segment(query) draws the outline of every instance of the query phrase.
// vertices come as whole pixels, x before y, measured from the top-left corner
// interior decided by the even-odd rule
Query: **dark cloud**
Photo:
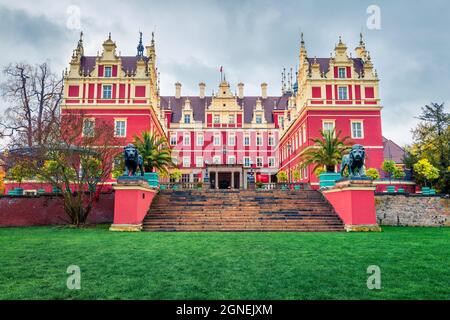
[[[208,92],[216,88],[219,80],[219,69],[222,64],[233,87],[242,80],[246,85],[246,94],[259,94],[261,81],[269,83],[269,94],[280,94],[280,73],[283,68],[298,65],[299,30],[304,32],[309,56],[328,57],[341,35],[351,51],[359,42],[359,33],[363,32],[381,81],[380,88],[383,106],[383,130],[385,135],[401,144],[410,142],[409,130],[416,122],[415,117],[423,104],[434,101],[450,103],[449,51],[450,41],[446,19],[450,3],[444,0],[392,1],[355,0],[283,1],[255,0],[237,1],[184,1],[180,0],[152,1],[139,0],[124,2],[76,0],[66,1],[22,1],[12,4],[0,0],[0,49],[4,54],[1,63],[19,60],[37,61],[50,60],[55,70],[65,69],[78,37],[78,31],[65,28],[66,10],[69,5],[79,5],[82,15],[82,28],[85,33],[86,52],[95,55],[110,30],[122,54],[134,54],[139,30],[144,31],[145,41],[149,41],[150,34],[156,27],[157,45],[163,95],[173,94],[175,81],[183,82],[183,93],[197,94],[199,81],[207,82]],[[381,30],[367,30],[367,7],[374,4],[381,8]]]

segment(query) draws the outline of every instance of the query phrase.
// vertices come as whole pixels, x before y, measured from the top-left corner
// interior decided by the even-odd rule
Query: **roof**
[[[205,98],[201,98],[198,96],[184,96],[177,99],[175,96],[160,96],[161,108],[164,110],[169,110],[169,100],[170,102],[170,110],[172,110],[172,123],[178,123],[181,121],[182,113],[182,109],[186,100],[189,99],[193,114],[194,120],[198,122],[205,122],[205,110],[207,106],[211,104],[212,98],[211,96],[205,96]],[[285,94],[282,96],[272,96],[262,100],[261,97],[255,96],[248,96],[241,99],[237,99],[238,105],[244,108],[244,123],[251,123],[253,118],[253,113],[256,106],[256,102],[258,98],[261,99],[261,103],[265,113],[265,118],[268,123],[274,123],[272,111],[277,110],[286,110],[288,106],[289,94]]]
[[[122,66],[122,70],[125,71],[134,72],[136,69],[137,61],[142,57],[134,56],[121,56],[120,58]],[[81,56],[80,66],[80,70],[85,71],[90,73],[95,68],[97,56],[84,56],[82,58]],[[143,58],[146,62],[148,59],[147,57],[143,57]]]
[[[320,72],[322,72],[327,73],[329,70],[330,58],[308,58],[308,61],[311,69],[311,66],[314,62],[316,59],[318,64],[319,62],[320,68]],[[357,73],[361,73],[363,70],[364,64],[362,59],[360,58],[352,58],[354,66],[354,68]]]
[[[384,137],[383,138],[384,158],[386,160],[392,160],[396,162],[397,163],[403,163],[403,158],[406,152],[406,151],[394,142]]]

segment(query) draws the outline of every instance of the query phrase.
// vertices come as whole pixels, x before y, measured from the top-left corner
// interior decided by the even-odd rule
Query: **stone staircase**
[[[148,214],[144,220],[143,231],[184,231],[188,232],[201,231],[270,231],[315,232],[344,231],[344,225],[329,203],[325,200],[321,193],[313,190],[291,191],[274,190],[266,191],[238,190],[203,191],[186,190],[182,191],[162,191],[155,197]]]

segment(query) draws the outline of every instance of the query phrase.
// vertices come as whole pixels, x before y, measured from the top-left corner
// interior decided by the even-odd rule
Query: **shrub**
[[[380,178],[380,175],[377,169],[373,168],[369,168],[368,170],[367,168],[366,175],[374,180],[376,180]]]

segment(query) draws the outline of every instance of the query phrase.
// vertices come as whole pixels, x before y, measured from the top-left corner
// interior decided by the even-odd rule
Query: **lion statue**
[[[343,176],[344,171],[347,166],[349,175],[350,178],[357,177],[366,177],[364,168],[365,160],[365,150],[362,145],[356,144],[351,149],[350,153],[344,156],[342,161],[341,170],[341,176]]]
[[[132,144],[128,144],[124,149],[125,168],[125,172],[124,175],[127,176],[136,176],[137,169],[139,168],[141,176],[144,176],[143,163],[143,159],[141,155],[139,155],[139,153],[136,147]]]

